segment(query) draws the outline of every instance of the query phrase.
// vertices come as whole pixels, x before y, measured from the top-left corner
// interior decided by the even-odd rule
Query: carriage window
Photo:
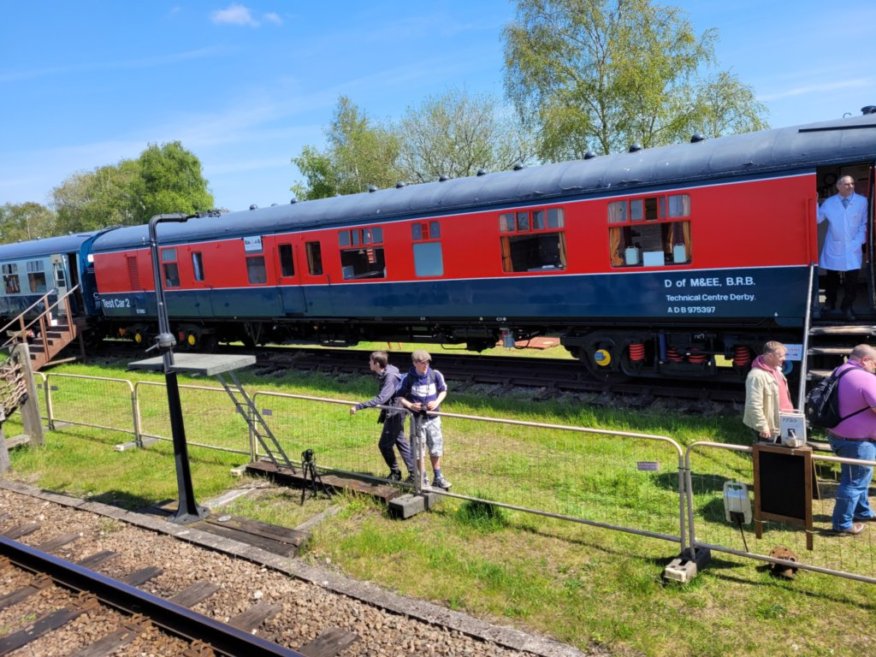
[[[140,284],[138,266],[136,256],[126,255],[126,261],[130,287],[133,290],[138,290],[142,289]]]
[[[266,274],[265,261],[263,256],[252,256],[246,258],[248,282],[251,284],[262,284],[266,283]]]
[[[16,294],[20,292],[20,287],[19,276],[17,272],[18,265],[16,263],[2,264],[2,271],[6,294]]]
[[[192,252],[192,260],[194,279],[197,281],[204,281],[204,274],[202,252]]]
[[[413,249],[415,268],[415,273],[417,277],[430,277],[443,275],[443,261],[442,246],[440,242],[422,242],[413,244]]]
[[[284,277],[289,277],[294,276],[294,266],[292,244],[282,244],[278,247],[281,269],[281,275]]]
[[[384,278],[386,274],[382,233],[382,228],[376,227],[372,228],[360,228],[341,232],[350,234],[348,243],[352,248],[341,248],[340,254],[343,278],[347,280],[369,278]]]
[[[690,216],[690,196],[686,195],[659,196],[611,202],[608,206],[609,246],[612,267],[645,266],[661,266],[677,264],[687,264],[691,262],[691,235],[690,220],[678,221],[678,218]]]
[[[305,247],[307,258],[309,275],[323,275],[323,269],[321,255],[321,247],[320,242],[306,242]]]
[[[523,272],[560,270],[566,268],[566,250],[565,243],[563,211],[560,207],[529,212],[519,212],[502,214],[499,218],[501,248],[502,252],[502,267],[504,272]]]
[[[26,267],[28,274],[28,282],[31,293],[42,293],[47,290],[46,277],[44,270],[44,263],[41,261],[30,261],[26,263]]]
[[[440,237],[440,223],[436,221],[430,222],[420,222],[412,225],[413,252],[415,269],[415,276],[420,277],[429,277],[442,276],[444,272],[443,267],[443,254],[441,241],[437,241]]]
[[[163,264],[164,280],[165,288],[180,287],[179,269],[177,263],[176,249],[164,249],[161,253],[161,259]]]

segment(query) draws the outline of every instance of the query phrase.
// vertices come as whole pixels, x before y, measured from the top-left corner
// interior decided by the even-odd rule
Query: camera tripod
[[[300,505],[304,504],[308,490],[312,491],[312,497],[316,497],[319,489],[323,484],[320,476],[316,468],[314,453],[312,449],[308,449],[301,453],[302,461],[303,481]]]

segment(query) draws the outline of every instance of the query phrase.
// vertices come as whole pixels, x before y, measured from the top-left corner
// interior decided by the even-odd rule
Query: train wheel
[[[594,338],[581,350],[580,357],[588,371],[595,378],[602,381],[622,381],[628,378],[620,369],[620,349],[612,338]]]

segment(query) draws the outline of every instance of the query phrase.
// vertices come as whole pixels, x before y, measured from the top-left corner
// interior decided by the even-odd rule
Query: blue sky
[[[290,161],[305,145],[324,146],[324,132],[340,95],[346,95],[375,120],[396,119],[428,97],[456,88],[503,97],[502,27],[514,18],[515,5],[508,0],[372,0],[368,2],[340,0],[165,1],[131,2],[120,0],[0,0],[0,204],[30,201],[49,204],[52,189],[73,174],[138,156],[148,144],[178,140],[199,157],[218,206],[233,209],[289,202],[289,186],[300,177]],[[785,126],[859,113],[861,106],[876,103],[876,3],[860,2],[839,10],[821,1],[687,0],[671,3],[685,10],[696,31],[718,28],[718,65],[737,74],[768,107],[770,125]]]

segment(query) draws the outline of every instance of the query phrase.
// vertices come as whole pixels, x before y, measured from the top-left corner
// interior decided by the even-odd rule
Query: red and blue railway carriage
[[[858,117],[535,167],[188,220],[159,225],[161,273],[171,321],[187,344],[241,339],[253,343],[290,340],[355,342],[364,339],[465,342],[476,349],[492,345],[503,335],[521,339],[543,334],[556,334],[596,375],[715,376],[724,357],[743,370],[764,339],[800,342],[808,310],[810,270],[818,255],[817,203],[840,175],[854,175],[859,192],[872,197],[876,136],[876,114]],[[115,333],[144,338],[155,326],[155,299],[147,227],[141,226],[112,230],[95,239],[93,251],[99,309]],[[873,275],[868,271],[867,307],[872,310]]]

